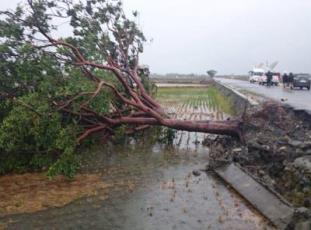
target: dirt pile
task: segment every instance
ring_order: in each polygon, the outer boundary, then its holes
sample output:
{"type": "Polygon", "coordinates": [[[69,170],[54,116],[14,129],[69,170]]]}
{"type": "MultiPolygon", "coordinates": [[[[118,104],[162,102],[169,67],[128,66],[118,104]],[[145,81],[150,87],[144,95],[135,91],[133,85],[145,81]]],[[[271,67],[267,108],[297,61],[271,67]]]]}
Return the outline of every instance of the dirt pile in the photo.
{"type": "Polygon", "coordinates": [[[278,104],[269,102],[262,105],[262,107],[251,109],[244,118],[245,123],[244,128],[245,146],[229,137],[217,137],[216,140],[206,139],[203,144],[210,146],[211,150],[210,154],[211,162],[209,167],[214,167],[224,162],[233,161],[238,163],[259,180],[279,193],[295,206],[299,207],[303,206],[311,210],[311,126],[310,117],[306,114],[299,113],[294,111],[290,108],[284,107],[278,104]]]}

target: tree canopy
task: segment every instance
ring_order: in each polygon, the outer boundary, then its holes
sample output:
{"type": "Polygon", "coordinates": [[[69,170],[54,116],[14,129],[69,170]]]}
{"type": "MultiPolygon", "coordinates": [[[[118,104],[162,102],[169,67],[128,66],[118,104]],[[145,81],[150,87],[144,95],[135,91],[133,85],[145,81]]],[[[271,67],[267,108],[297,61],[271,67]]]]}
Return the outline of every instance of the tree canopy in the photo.
{"type": "Polygon", "coordinates": [[[74,153],[76,147],[93,134],[98,134],[104,141],[116,134],[116,130],[121,127],[124,133],[134,133],[154,124],[176,129],[240,136],[239,121],[182,121],[169,118],[147,90],[145,78],[139,75],[139,55],[143,50],[143,43],[147,41],[135,22],[137,12],[133,12],[132,19],[127,18],[122,7],[122,2],[118,0],[26,0],[15,9],[1,12],[0,21],[0,77],[1,115],[0,140],[1,158],[5,159],[2,171],[10,171],[17,167],[23,168],[24,165],[31,165],[35,168],[49,167],[50,174],[62,173],[68,175],[73,175],[77,165],[77,157],[74,153]],[[12,164],[15,155],[23,159],[20,166],[12,164]],[[66,28],[65,33],[61,28],[66,28]]]}

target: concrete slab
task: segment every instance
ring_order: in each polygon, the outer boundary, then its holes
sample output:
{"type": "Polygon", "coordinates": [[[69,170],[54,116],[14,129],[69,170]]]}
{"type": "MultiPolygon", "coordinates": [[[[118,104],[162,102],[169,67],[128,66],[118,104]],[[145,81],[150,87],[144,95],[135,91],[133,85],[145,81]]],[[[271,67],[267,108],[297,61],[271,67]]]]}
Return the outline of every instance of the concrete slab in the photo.
{"type": "Polygon", "coordinates": [[[216,169],[215,170],[216,174],[222,178],[226,182],[231,186],[243,197],[248,201],[260,212],[266,217],[277,227],[281,229],[285,229],[290,222],[294,213],[294,209],[287,204],[279,198],[276,194],[265,187],[245,172],[239,167],[233,163],[232,163],[216,169]]]}
{"type": "Polygon", "coordinates": [[[252,106],[256,106],[260,104],[258,102],[254,100],[249,97],[248,97],[240,92],[229,84],[224,83],[218,80],[215,81],[219,84],[220,84],[224,87],[228,89],[228,90],[233,92],[233,93],[247,101],[248,101],[248,103],[252,106]]]}

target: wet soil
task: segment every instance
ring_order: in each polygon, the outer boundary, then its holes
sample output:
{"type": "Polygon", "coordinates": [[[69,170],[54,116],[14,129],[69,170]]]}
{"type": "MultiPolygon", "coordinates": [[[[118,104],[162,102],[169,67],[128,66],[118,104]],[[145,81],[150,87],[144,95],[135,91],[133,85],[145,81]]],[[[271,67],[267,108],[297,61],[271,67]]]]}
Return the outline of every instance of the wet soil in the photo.
{"type": "Polygon", "coordinates": [[[310,171],[307,167],[307,160],[311,153],[311,127],[310,118],[308,114],[301,111],[295,111],[292,109],[273,102],[267,102],[260,107],[251,109],[245,116],[245,124],[244,135],[246,143],[243,145],[232,139],[228,138],[220,138],[215,141],[205,140],[205,144],[210,147],[213,160],[210,166],[214,167],[223,162],[229,162],[233,161],[238,163],[246,169],[260,181],[275,190],[283,196],[296,207],[303,206],[310,209],[311,185],[311,176],[310,171]]]}
{"type": "Polygon", "coordinates": [[[61,207],[71,202],[72,201],[82,197],[92,196],[97,193],[97,190],[101,190],[102,194],[115,184],[109,184],[101,180],[100,174],[77,174],[73,180],[60,176],[56,177],[51,180],[48,179],[44,173],[28,173],[21,175],[9,175],[0,177],[0,217],[10,214],[25,213],[30,213],[54,207],[61,207]]]}

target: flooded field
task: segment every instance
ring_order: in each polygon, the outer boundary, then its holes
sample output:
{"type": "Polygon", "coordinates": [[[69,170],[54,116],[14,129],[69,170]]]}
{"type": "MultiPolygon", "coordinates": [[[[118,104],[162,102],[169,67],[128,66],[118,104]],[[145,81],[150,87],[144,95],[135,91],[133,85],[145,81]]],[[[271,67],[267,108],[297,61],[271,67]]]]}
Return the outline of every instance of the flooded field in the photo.
{"type": "MultiPolygon", "coordinates": [[[[174,118],[184,120],[225,120],[235,115],[235,111],[231,103],[225,98],[213,87],[204,87],[199,87],[164,87],[158,89],[158,99],[161,103],[169,115],[174,118]]],[[[177,131],[175,139],[175,146],[180,149],[181,148],[192,149],[201,148],[205,149],[202,151],[208,151],[208,149],[203,147],[201,144],[204,139],[212,135],[201,133],[192,133],[185,131],[177,131]]]]}
{"type": "MultiPolygon", "coordinates": [[[[157,141],[156,130],[148,130],[140,138],[127,140],[122,144],[117,145],[109,144],[94,147],[84,154],[83,166],[80,174],[99,175],[104,184],[113,186],[103,189],[99,186],[96,191],[61,207],[51,208],[33,213],[10,215],[0,218],[0,227],[11,229],[133,229],[141,230],[152,229],[270,229],[271,227],[264,218],[247,204],[243,199],[214,176],[201,171],[208,162],[209,148],[201,145],[202,140],[209,136],[206,134],[177,131],[172,145],[163,144],[157,141]]],[[[226,101],[214,88],[158,88],[158,98],[170,115],[180,119],[202,120],[213,119],[226,119],[234,114],[231,104],[226,101]]]]}

